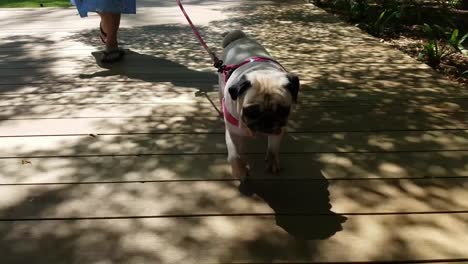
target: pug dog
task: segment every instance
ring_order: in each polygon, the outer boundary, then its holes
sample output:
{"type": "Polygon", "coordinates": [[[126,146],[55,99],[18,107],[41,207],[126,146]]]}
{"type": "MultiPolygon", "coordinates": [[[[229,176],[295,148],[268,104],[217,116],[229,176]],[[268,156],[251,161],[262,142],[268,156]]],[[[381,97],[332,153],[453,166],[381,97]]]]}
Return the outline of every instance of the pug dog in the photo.
{"type": "Polygon", "coordinates": [[[263,46],[240,30],[236,30],[224,34],[222,60],[226,66],[219,74],[220,97],[223,110],[225,125],[225,138],[228,151],[228,161],[232,168],[233,175],[241,180],[241,186],[248,177],[248,164],[242,156],[244,144],[243,142],[246,137],[254,137],[258,135],[266,135],[268,139],[266,155],[267,170],[275,174],[280,170],[279,151],[280,145],[291,110],[292,105],[297,102],[300,82],[297,76],[287,72],[267,51],[263,46]]]}

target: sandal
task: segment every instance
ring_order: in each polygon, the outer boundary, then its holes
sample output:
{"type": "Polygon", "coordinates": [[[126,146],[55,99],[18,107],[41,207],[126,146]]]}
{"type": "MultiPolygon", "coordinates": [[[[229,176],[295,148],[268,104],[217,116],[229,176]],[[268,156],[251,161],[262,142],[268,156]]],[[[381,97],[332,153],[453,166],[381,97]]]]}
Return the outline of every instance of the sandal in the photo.
{"type": "Polygon", "coordinates": [[[103,56],[101,59],[101,63],[114,63],[119,61],[122,60],[125,54],[125,52],[123,49],[117,48],[117,49],[109,51],[103,51],[103,56]]]}
{"type": "Polygon", "coordinates": [[[100,26],[100,38],[101,40],[105,45],[106,41],[107,35],[104,31],[102,27],[102,23],[101,21],[99,28],[100,26]]]}

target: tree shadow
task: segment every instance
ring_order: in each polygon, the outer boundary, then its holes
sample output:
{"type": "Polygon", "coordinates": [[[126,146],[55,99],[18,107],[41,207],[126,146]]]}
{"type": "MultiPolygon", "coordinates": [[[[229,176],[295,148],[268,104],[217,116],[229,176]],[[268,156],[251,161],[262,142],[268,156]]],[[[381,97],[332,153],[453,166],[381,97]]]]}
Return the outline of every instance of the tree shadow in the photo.
{"type": "MultiPolygon", "coordinates": [[[[455,244],[462,244],[467,215],[432,215],[427,219],[420,216],[402,215],[381,217],[370,215],[348,217],[344,232],[340,232],[344,217],[331,211],[330,202],[335,211],[342,213],[406,212],[411,209],[433,211],[463,208],[466,184],[462,179],[454,180],[449,177],[466,177],[468,153],[460,151],[466,146],[466,131],[430,131],[466,124],[466,100],[436,107],[418,100],[420,96],[438,97],[445,103],[450,95],[465,93],[456,87],[434,78],[430,72],[407,63],[403,55],[376,48],[379,44],[370,37],[354,38],[357,31],[337,26],[340,22],[318,11],[309,12],[301,5],[294,8],[257,4],[240,7],[241,15],[200,28],[209,43],[219,43],[221,31],[237,26],[244,27],[269,48],[280,61],[307,79],[308,85],[301,95],[301,119],[293,118],[291,133],[285,141],[282,155],[284,171],[275,179],[262,172],[264,144],[251,152],[259,159],[252,164],[256,196],[251,199],[240,198],[226,166],[222,124],[210,121],[206,116],[215,111],[208,102],[169,108],[154,104],[143,113],[141,105],[121,106],[129,101],[138,103],[147,102],[149,96],[161,98],[175,97],[183,89],[178,87],[163,95],[145,94],[160,82],[169,82],[202,91],[210,91],[209,84],[215,83],[209,61],[187,26],[162,25],[122,29],[122,37],[134,50],[123,64],[104,70],[88,69],[93,64],[86,54],[78,69],[84,82],[100,92],[90,102],[88,90],[70,97],[66,92],[77,88],[76,75],[63,76],[68,83],[60,83],[43,60],[35,60],[32,51],[23,50],[16,52],[33,66],[29,73],[42,82],[42,76],[51,76],[49,85],[34,85],[33,91],[59,93],[53,96],[44,96],[36,107],[31,105],[39,96],[2,97],[2,116],[12,118],[26,114],[43,117],[51,113],[60,117],[81,116],[90,117],[90,112],[80,115],[81,111],[96,107],[95,101],[124,102],[120,106],[104,104],[98,109],[103,116],[112,107],[120,107],[127,118],[121,122],[101,118],[96,121],[104,135],[68,135],[61,137],[11,138],[2,151],[12,150],[13,155],[0,166],[3,181],[14,185],[2,186],[0,217],[5,218],[97,216],[103,219],[48,221],[2,221],[0,225],[0,249],[5,263],[62,263],[64,259],[84,263],[188,263],[260,261],[264,263],[326,259],[365,260],[381,261],[426,256],[421,250],[447,256],[466,256],[455,244]],[[163,217],[151,219],[134,219],[130,217],[144,215],[147,211],[163,217]],[[217,217],[195,217],[193,213],[216,213],[217,217]],[[154,116],[173,117],[176,110],[179,119],[171,120],[164,118],[155,121],[154,116]],[[149,82],[128,84],[120,81],[135,79],[149,82]],[[123,76],[112,83],[101,77],[123,76]],[[232,212],[248,215],[237,217],[220,215],[232,212]],[[459,111],[465,116],[452,116],[449,111],[459,111]],[[416,111],[421,112],[417,120],[410,115],[416,111]],[[435,240],[432,234],[451,240],[435,240]],[[118,215],[125,219],[104,219],[118,215]],[[170,218],[166,215],[178,215],[187,217],[170,218]],[[415,236],[409,231],[428,234],[415,236]],[[196,128],[215,133],[200,133],[196,128]],[[47,184],[34,186],[39,180],[47,184]],[[32,164],[21,164],[27,158],[32,164]],[[254,213],[267,213],[265,218],[254,213]],[[201,117],[196,122],[191,116],[201,117]],[[14,183],[31,183],[24,186],[14,183]]],[[[68,38],[90,45],[97,35],[97,30],[81,32],[68,38]]],[[[4,91],[22,90],[29,83],[18,78],[16,85],[2,87],[4,91]]],[[[15,55],[7,54],[12,58],[0,66],[11,67],[15,55]]],[[[36,39],[27,43],[33,47],[36,39]]]]}

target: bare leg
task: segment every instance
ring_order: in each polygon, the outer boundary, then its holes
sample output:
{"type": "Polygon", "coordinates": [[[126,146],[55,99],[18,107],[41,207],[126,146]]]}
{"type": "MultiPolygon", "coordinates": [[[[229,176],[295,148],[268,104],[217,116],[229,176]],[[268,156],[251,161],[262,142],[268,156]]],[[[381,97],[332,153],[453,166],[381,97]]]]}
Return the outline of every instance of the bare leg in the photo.
{"type": "Polygon", "coordinates": [[[117,36],[120,23],[121,14],[109,13],[98,13],[101,18],[101,25],[102,31],[105,33],[105,38],[101,32],[101,37],[105,44],[105,51],[103,51],[103,56],[100,62],[103,63],[113,63],[119,61],[123,58],[124,54],[123,50],[119,49],[118,44],[117,36]]]}
{"type": "Polygon", "coordinates": [[[100,15],[101,19],[101,25],[103,30],[106,34],[105,42],[106,50],[114,50],[118,48],[118,43],[117,39],[118,31],[120,24],[121,14],[107,13],[97,13],[100,15]]]}

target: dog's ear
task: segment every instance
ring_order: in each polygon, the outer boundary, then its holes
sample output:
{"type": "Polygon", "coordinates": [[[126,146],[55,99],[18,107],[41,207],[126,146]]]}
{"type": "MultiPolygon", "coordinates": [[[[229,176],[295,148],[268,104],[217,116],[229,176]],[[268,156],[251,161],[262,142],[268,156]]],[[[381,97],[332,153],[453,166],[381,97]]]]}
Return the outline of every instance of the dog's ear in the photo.
{"type": "Polygon", "coordinates": [[[295,75],[291,74],[287,74],[287,77],[289,81],[287,85],[286,84],[286,89],[291,93],[292,97],[294,103],[297,103],[299,88],[300,88],[300,84],[299,77],[295,75]]]}
{"type": "Polygon", "coordinates": [[[251,82],[248,80],[243,76],[239,81],[228,88],[228,91],[232,99],[233,100],[237,100],[237,98],[243,94],[246,90],[252,86],[251,82]]]}

